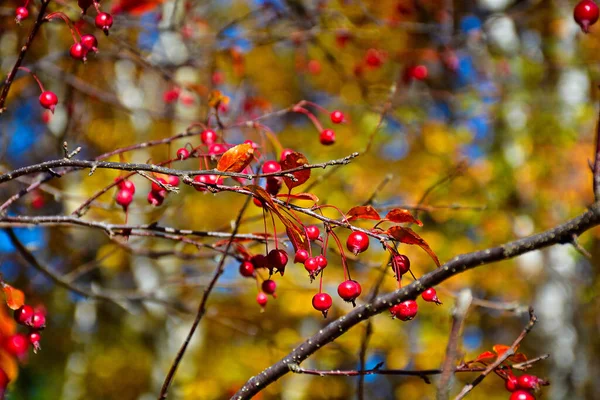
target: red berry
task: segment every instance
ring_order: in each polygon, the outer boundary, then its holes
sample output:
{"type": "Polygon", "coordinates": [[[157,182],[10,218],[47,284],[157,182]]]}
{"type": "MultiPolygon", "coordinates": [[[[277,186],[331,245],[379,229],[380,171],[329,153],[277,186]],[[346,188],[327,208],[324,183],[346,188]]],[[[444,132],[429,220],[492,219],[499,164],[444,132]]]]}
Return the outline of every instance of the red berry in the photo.
{"type": "Polygon", "coordinates": [[[324,129],[320,134],[320,143],[324,145],[331,145],[335,143],[335,133],[333,130],[329,129],[324,129]]]}
{"type": "Polygon", "coordinates": [[[328,265],[328,261],[327,258],[323,255],[317,255],[319,256],[315,257],[318,265],[319,267],[319,269],[323,269],[328,265]]]}
{"type": "Polygon", "coordinates": [[[409,271],[410,267],[410,261],[408,257],[404,255],[395,253],[392,257],[391,264],[392,262],[393,269],[396,274],[401,276],[402,275],[409,271]]]}
{"type": "Polygon", "coordinates": [[[270,279],[263,281],[262,285],[261,286],[264,293],[274,295],[276,290],[276,282],[270,279]]]}
{"type": "Polygon", "coordinates": [[[366,64],[371,67],[375,68],[380,67],[383,63],[383,56],[381,52],[379,50],[375,49],[369,49],[366,54],[365,59],[366,64]]]}
{"type": "Polygon", "coordinates": [[[175,187],[179,186],[180,180],[178,176],[173,175],[169,175],[167,178],[167,183],[172,186],[176,186],[175,187]]]}
{"type": "Polygon", "coordinates": [[[242,276],[247,277],[253,277],[254,275],[254,265],[249,261],[245,261],[240,264],[239,271],[242,276]]]}
{"type": "Polygon", "coordinates": [[[535,396],[530,393],[526,391],[520,390],[513,392],[510,397],[509,400],[535,400],[535,396]]]}
{"type": "Polygon", "coordinates": [[[268,177],[267,179],[267,183],[265,189],[270,195],[275,196],[278,194],[281,189],[282,185],[281,181],[279,178],[273,177],[268,177]]]}
{"type": "Polygon", "coordinates": [[[360,295],[362,290],[360,284],[353,280],[346,280],[339,285],[337,290],[339,295],[343,300],[347,302],[352,302],[355,306],[355,299],[360,295]]]}
{"type": "Polygon", "coordinates": [[[29,17],[29,12],[27,8],[23,7],[18,7],[16,10],[16,18],[17,22],[19,22],[29,17]]]}
{"type": "Polygon", "coordinates": [[[423,299],[424,300],[428,302],[433,302],[439,305],[442,304],[438,297],[436,292],[434,288],[428,288],[428,289],[424,291],[421,295],[423,299]]]}
{"type": "Polygon", "coordinates": [[[278,249],[273,249],[268,253],[267,258],[267,266],[270,271],[278,272],[283,276],[288,260],[288,256],[286,252],[282,250],[278,249]]]}
{"type": "Polygon", "coordinates": [[[304,263],[309,257],[309,253],[308,251],[303,249],[299,249],[295,254],[294,261],[294,263],[304,263]]]}
{"type": "Polygon", "coordinates": [[[428,70],[426,66],[424,65],[417,65],[409,68],[407,72],[407,75],[409,79],[421,80],[425,80],[428,76],[428,70]]]}
{"type": "Polygon", "coordinates": [[[41,349],[40,344],[41,336],[39,332],[30,332],[28,338],[30,343],[32,344],[34,353],[36,353],[41,349]]]}
{"type": "Polygon", "coordinates": [[[332,300],[331,296],[326,293],[318,293],[313,297],[312,302],[313,307],[318,311],[322,311],[324,318],[326,318],[328,310],[329,310],[332,304],[332,300]]]}
{"type": "Polygon", "coordinates": [[[322,68],[320,62],[317,60],[310,60],[308,63],[307,68],[308,66],[308,70],[312,75],[316,75],[320,74],[322,68]]]}
{"type": "Polygon", "coordinates": [[[395,305],[390,308],[390,313],[391,311],[393,317],[397,318],[403,321],[411,320],[416,316],[418,308],[416,301],[412,300],[408,300],[401,303],[395,305]]]}
{"type": "Polygon", "coordinates": [[[266,305],[268,301],[268,297],[265,293],[261,292],[259,292],[256,298],[257,303],[262,307],[264,308],[266,305]]]}
{"type": "Polygon", "coordinates": [[[80,43],[89,51],[97,52],[98,50],[98,43],[97,39],[94,35],[90,34],[85,34],[81,36],[81,40],[80,43]]]}
{"type": "Polygon", "coordinates": [[[310,257],[305,260],[304,264],[305,268],[311,275],[320,268],[317,260],[316,257],[310,257]]]}
{"type": "Polygon", "coordinates": [[[319,239],[320,231],[318,227],[314,225],[309,225],[311,226],[306,226],[305,229],[308,239],[312,241],[319,239]]]}
{"type": "Polygon", "coordinates": [[[49,109],[53,113],[58,102],[58,98],[57,98],[56,94],[50,91],[43,91],[39,97],[39,101],[42,107],[49,109]]]}
{"type": "Polygon", "coordinates": [[[369,239],[367,235],[363,232],[357,231],[353,231],[349,236],[347,240],[347,247],[349,251],[351,251],[354,255],[358,255],[358,254],[367,250],[369,246],[369,239]]]}
{"type": "Polygon", "coordinates": [[[252,256],[250,260],[256,269],[265,268],[266,268],[267,264],[267,260],[266,256],[261,254],[257,254],[257,255],[252,256]]]}
{"type": "Polygon", "coordinates": [[[117,187],[121,190],[125,190],[131,192],[133,195],[135,192],[135,184],[132,182],[128,180],[123,180],[123,179],[119,177],[114,180],[119,183],[117,183],[117,187]]]}
{"type": "Polygon", "coordinates": [[[250,144],[254,150],[258,149],[259,147],[259,145],[255,142],[254,142],[251,140],[246,140],[245,139],[244,144],[250,144]]]}
{"type": "Polygon", "coordinates": [[[218,136],[216,132],[210,129],[207,129],[202,131],[200,135],[202,143],[206,145],[211,145],[217,141],[218,136]]]}
{"type": "Polygon", "coordinates": [[[264,174],[273,173],[281,171],[281,167],[279,163],[278,162],[273,160],[269,160],[264,163],[262,167],[262,170],[264,174]]]}
{"type": "Polygon", "coordinates": [[[148,203],[155,207],[162,205],[165,199],[166,193],[166,191],[162,190],[160,191],[150,191],[148,194],[147,199],[148,203]]]}
{"type": "Polygon", "coordinates": [[[209,146],[209,154],[212,155],[219,155],[224,153],[227,151],[227,147],[223,144],[219,143],[214,143],[209,146]]]}
{"type": "Polygon", "coordinates": [[[123,207],[125,211],[131,203],[133,199],[133,193],[127,190],[119,190],[116,196],[116,203],[123,207]]]}
{"type": "Polygon", "coordinates": [[[108,34],[108,30],[112,27],[113,23],[113,18],[109,13],[101,12],[99,13],[98,13],[95,19],[95,24],[97,28],[102,30],[107,34],[108,34]]]}
{"type": "Polygon", "coordinates": [[[513,391],[517,390],[518,383],[517,379],[514,375],[510,375],[505,382],[505,386],[506,390],[510,392],[515,392],[513,391]]]}
{"type": "Polygon", "coordinates": [[[264,207],[263,201],[256,197],[253,197],[253,202],[255,206],[262,208],[264,207]]]}
{"type": "Polygon", "coordinates": [[[208,175],[198,175],[193,178],[194,182],[202,184],[200,185],[194,185],[194,188],[198,191],[206,191],[206,185],[208,182],[208,175]]]}
{"type": "Polygon", "coordinates": [[[531,389],[536,390],[539,386],[539,378],[536,376],[531,375],[527,374],[526,374],[519,376],[517,379],[517,384],[519,388],[527,390],[531,389]]]}
{"type": "Polygon", "coordinates": [[[597,22],[600,14],[599,8],[595,2],[591,0],[582,0],[575,6],[574,11],[574,18],[578,25],[579,24],[583,32],[588,33],[589,31],[589,27],[597,22]]]}
{"type": "Polygon", "coordinates": [[[31,321],[32,316],[33,318],[34,311],[33,307],[32,307],[28,305],[23,305],[18,309],[14,311],[14,318],[16,322],[22,325],[29,325],[31,321]]]}
{"type": "Polygon", "coordinates": [[[9,336],[5,339],[4,344],[4,349],[10,354],[16,357],[21,357],[25,355],[28,349],[29,344],[29,340],[25,335],[21,334],[16,334],[9,336]]]}
{"type": "Polygon", "coordinates": [[[40,311],[36,311],[32,316],[30,326],[33,328],[37,330],[42,330],[45,328],[46,324],[46,317],[44,313],[40,311]]]}
{"type": "Polygon", "coordinates": [[[330,117],[331,121],[336,124],[342,123],[345,119],[345,117],[343,113],[340,111],[336,110],[332,112],[331,111],[330,117]]]}
{"type": "Polygon", "coordinates": [[[290,149],[284,149],[281,154],[280,157],[280,162],[283,162],[286,158],[289,155],[293,153],[294,153],[294,151],[290,149]]]}
{"type": "Polygon", "coordinates": [[[163,97],[163,101],[168,104],[175,102],[179,97],[180,93],[179,89],[171,89],[173,90],[168,90],[164,92],[163,97]]]}
{"type": "MultiPolygon", "coordinates": [[[[152,191],[157,192],[164,191],[165,189],[155,182],[152,182],[151,189],[152,191]]],[[[159,177],[160,178],[156,178],[156,180],[164,185],[166,185],[168,184],[165,178],[159,177]]]]}
{"type": "Polygon", "coordinates": [[[177,150],[177,158],[180,160],[186,160],[189,156],[190,155],[189,151],[185,148],[181,148],[177,150]]]}
{"type": "Polygon", "coordinates": [[[80,60],[84,62],[87,60],[86,57],[88,51],[87,48],[80,43],[76,43],[71,46],[70,50],[70,54],[73,59],[80,60]]]}

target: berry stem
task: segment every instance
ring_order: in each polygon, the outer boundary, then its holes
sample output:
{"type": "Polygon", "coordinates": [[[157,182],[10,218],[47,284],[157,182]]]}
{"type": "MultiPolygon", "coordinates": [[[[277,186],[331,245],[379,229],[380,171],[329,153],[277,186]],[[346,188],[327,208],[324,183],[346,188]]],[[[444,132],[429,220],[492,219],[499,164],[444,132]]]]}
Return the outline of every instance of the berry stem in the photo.
{"type": "Polygon", "coordinates": [[[295,112],[305,114],[311,121],[318,131],[319,132],[323,131],[324,129],[320,122],[313,113],[306,109],[302,107],[294,107],[293,110],[295,112]]]}
{"type": "Polygon", "coordinates": [[[72,24],[72,22],[68,16],[67,16],[62,12],[53,12],[48,14],[45,18],[46,21],[50,21],[55,18],[59,18],[61,19],[66,23],[70,30],[74,43],[78,43],[81,39],[78,40],[76,35],[75,34],[76,32],[80,39],[81,38],[81,34],[79,30],[76,26],[72,24]]]}
{"type": "Polygon", "coordinates": [[[337,245],[341,255],[341,258],[344,275],[344,280],[349,280],[350,278],[350,274],[347,265],[347,260],[344,252],[344,248],[341,242],[338,237],[333,230],[334,229],[328,228],[327,230],[332,236],[336,242],[337,245]]]}
{"type": "Polygon", "coordinates": [[[18,67],[18,70],[22,70],[30,74],[37,83],[39,87],[41,92],[44,92],[45,90],[45,89],[43,85],[35,73],[32,72],[29,68],[25,67],[18,67]]]}

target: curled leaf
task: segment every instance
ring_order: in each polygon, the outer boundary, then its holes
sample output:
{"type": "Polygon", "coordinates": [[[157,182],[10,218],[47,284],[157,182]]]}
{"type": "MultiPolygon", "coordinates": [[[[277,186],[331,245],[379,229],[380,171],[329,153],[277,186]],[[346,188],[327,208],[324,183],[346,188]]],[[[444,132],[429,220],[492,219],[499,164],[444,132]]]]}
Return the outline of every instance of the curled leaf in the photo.
{"type": "Polygon", "coordinates": [[[238,173],[243,171],[250,163],[253,159],[254,155],[254,149],[251,144],[244,143],[235,146],[226,151],[220,158],[216,169],[223,172],[234,172],[238,173]]]}
{"type": "Polygon", "coordinates": [[[497,344],[493,346],[493,351],[499,356],[500,356],[506,351],[510,348],[510,346],[499,344],[497,344]]]}
{"type": "MultiPolygon", "coordinates": [[[[280,163],[282,171],[293,169],[300,167],[309,163],[306,157],[302,154],[297,152],[292,153],[287,155],[285,159],[280,163]]],[[[310,177],[311,173],[311,169],[305,169],[297,171],[290,173],[294,176],[295,180],[293,180],[287,177],[282,177],[285,183],[289,190],[290,190],[306,182],[310,177]]]]}
{"type": "Polygon", "coordinates": [[[25,297],[23,292],[5,283],[3,290],[5,295],[6,303],[9,308],[13,310],[19,309],[20,307],[24,305],[25,301],[25,297]]]}
{"type": "Polygon", "coordinates": [[[294,194],[282,193],[277,195],[278,198],[290,199],[299,200],[307,200],[312,201],[316,203],[319,202],[319,198],[315,195],[311,193],[300,193],[294,194]]]}
{"type": "Polygon", "coordinates": [[[497,358],[495,353],[488,351],[486,351],[477,356],[479,357],[472,361],[476,362],[480,362],[484,360],[489,360],[497,358]]]}
{"type": "Polygon", "coordinates": [[[368,206],[356,206],[350,209],[346,215],[348,220],[360,219],[381,220],[381,218],[377,211],[371,206],[367,205],[368,206]]]}
{"type": "Polygon", "coordinates": [[[434,261],[438,267],[441,265],[437,256],[429,246],[426,241],[413,231],[409,228],[405,228],[400,226],[394,226],[385,231],[388,235],[399,242],[411,245],[417,245],[427,252],[434,261]]]}
{"type": "Polygon", "coordinates": [[[406,209],[397,208],[389,211],[384,219],[396,223],[415,223],[420,226],[423,225],[421,221],[417,219],[406,209]]]}

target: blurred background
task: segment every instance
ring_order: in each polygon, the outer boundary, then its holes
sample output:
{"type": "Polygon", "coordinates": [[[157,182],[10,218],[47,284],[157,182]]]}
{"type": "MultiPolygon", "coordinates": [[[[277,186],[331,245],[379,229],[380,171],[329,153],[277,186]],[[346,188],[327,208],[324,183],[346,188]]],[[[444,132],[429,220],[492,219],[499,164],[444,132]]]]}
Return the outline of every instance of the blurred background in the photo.
{"type": "MultiPolygon", "coordinates": [[[[53,116],[38,104],[39,88],[30,75],[19,71],[0,121],[0,166],[3,172],[63,156],[62,143],[83,147],[78,159],[90,159],[118,148],[185,132],[193,122],[206,122],[211,109],[210,99],[220,95],[219,118],[228,127],[306,100],[345,114],[346,123],[334,126],[327,113],[308,106],[325,127],[335,129],[336,143],[323,147],[313,123],[303,114],[285,112],[263,120],[264,128],[234,127],[220,131],[228,143],[259,142],[262,160],[278,159],[282,146],[304,153],[310,162],[323,162],[368,150],[347,166],[313,171],[311,180],[300,188],[345,211],[370,199],[382,214],[395,207],[412,208],[425,224],[415,228],[444,263],[455,255],[496,245],[552,227],[582,212],[593,200],[590,169],[596,120],[600,25],[585,35],[573,20],[574,0],[465,0],[298,1],[102,0],[101,7],[115,18],[109,37],[93,26],[94,6],[83,17],[76,1],[52,0],[49,11],[63,11],[83,33],[95,33],[100,49],[85,64],[68,56],[73,40],[67,24],[57,19],[43,25],[24,62],[60,100],[53,116]]],[[[22,358],[7,399],[155,399],[173,358],[189,330],[197,306],[219,260],[218,252],[191,244],[151,237],[110,238],[99,230],[65,226],[16,228],[17,235],[42,263],[84,287],[131,298],[118,304],[86,299],[53,284],[19,257],[4,231],[0,231],[0,272],[6,281],[26,292],[27,302],[47,309],[48,328],[42,334],[42,352],[22,358]]],[[[442,307],[419,301],[419,315],[411,322],[400,322],[386,313],[373,317],[365,367],[420,369],[439,368],[444,357],[456,292],[469,287],[476,299],[494,301],[492,309],[475,301],[466,319],[460,354],[466,361],[497,344],[511,344],[527,321],[526,306],[534,306],[540,322],[520,347],[528,357],[552,354],[531,372],[552,382],[538,397],[546,399],[599,399],[600,395],[598,265],[566,244],[466,272],[437,287],[442,307]]],[[[289,265],[263,312],[256,303],[257,283],[238,274],[239,260],[230,258],[210,300],[207,313],[177,373],[168,399],[224,399],[232,395],[247,379],[278,360],[321,327],[352,309],[336,295],[327,320],[310,306],[319,282],[310,282],[302,265],[289,265]]],[[[141,176],[134,176],[137,192],[128,213],[128,224],[158,223],[176,228],[227,232],[246,198],[232,193],[200,193],[185,185],[157,208],[145,201],[151,184],[141,176]]],[[[51,181],[9,206],[8,215],[68,215],[89,197],[119,176],[118,171],[73,172],[51,181]]],[[[356,399],[358,378],[288,375],[262,392],[261,399],[356,399]]],[[[7,0],[0,3],[0,71],[6,77],[35,20],[41,2],[29,2],[30,16],[17,25],[13,15],[22,2],[7,0]]],[[[360,324],[302,364],[311,369],[357,369],[366,323],[360,324]]],[[[437,387],[414,377],[367,376],[364,383],[364,399],[434,399],[437,387]]],[[[387,275],[379,291],[388,292],[397,287],[384,252],[374,241],[369,251],[348,263],[353,277],[363,285],[363,302],[382,272],[387,275]]],[[[201,145],[198,134],[165,145],[135,150],[108,160],[128,162],[162,162],[186,144],[201,145]]],[[[114,202],[114,188],[97,199],[82,219],[123,224],[126,215],[114,202]]],[[[502,379],[490,375],[469,397],[475,399],[508,399],[502,379]]],[[[422,249],[402,245],[417,278],[436,266],[422,249]]],[[[323,289],[333,295],[343,278],[339,257],[330,255],[323,289]]],[[[250,203],[240,232],[264,233],[261,209],[250,203]]],[[[33,181],[34,175],[0,185],[0,203],[33,181]]],[[[579,242],[598,260],[598,229],[586,233],[579,242]]],[[[459,374],[453,379],[456,393],[476,375],[459,374]]],[[[264,253],[264,243],[243,243],[251,254],[264,253]]],[[[174,164],[174,168],[198,169],[197,158],[174,164]]],[[[336,210],[324,209],[325,215],[338,219],[336,210]]],[[[318,222],[302,216],[305,224],[318,222]]]]}

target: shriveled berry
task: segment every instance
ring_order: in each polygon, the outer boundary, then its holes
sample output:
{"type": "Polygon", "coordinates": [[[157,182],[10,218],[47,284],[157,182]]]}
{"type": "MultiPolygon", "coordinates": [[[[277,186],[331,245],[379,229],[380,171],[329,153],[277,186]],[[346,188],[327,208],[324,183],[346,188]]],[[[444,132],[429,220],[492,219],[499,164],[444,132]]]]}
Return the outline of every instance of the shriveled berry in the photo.
{"type": "Polygon", "coordinates": [[[319,293],[313,296],[312,302],[313,308],[323,313],[324,318],[326,318],[328,311],[332,304],[332,300],[331,296],[326,293],[319,293]]]}
{"type": "Polygon", "coordinates": [[[510,397],[509,400],[535,400],[535,396],[528,392],[523,390],[520,390],[513,392],[510,397]]]}
{"type": "Polygon", "coordinates": [[[282,185],[281,181],[279,178],[273,177],[268,177],[267,179],[267,183],[265,189],[270,195],[275,196],[278,194],[281,189],[282,185]]]}
{"type": "Polygon", "coordinates": [[[433,302],[439,305],[442,304],[438,297],[436,292],[434,288],[428,288],[428,289],[424,291],[421,295],[423,299],[424,300],[428,302],[433,302]]]}
{"type": "Polygon", "coordinates": [[[343,300],[347,302],[352,302],[355,306],[355,300],[361,293],[362,289],[360,285],[357,281],[351,280],[346,280],[339,285],[337,290],[339,295],[343,300]]]}
{"type": "Polygon", "coordinates": [[[340,111],[338,110],[334,110],[336,111],[331,112],[330,117],[331,121],[336,124],[338,124],[344,122],[345,118],[344,114],[340,111]]]}
{"type": "Polygon", "coordinates": [[[147,199],[148,203],[155,207],[161,206],[164,201],[166,195],[166,191],[162,190],[160,191],[150,191],[148,194],[147,199]]]}
{"type": "Polygon", "coordinates": [[[31,319],[31,321],[30,326],[35,329],[38,330],[42,330],[45,328],[46,324],[46,317],[44,313],[40,311],[35,311],[31,319]]]}
{"type": "Polygon", "coordinates": [[[319,267],[319,269],[323,269],[328,265],[328,261],[327,258],[323,255],[317,255],[319,256],[315,257],[318,265],[319,267]]]}
{"type": "Polygon", "coordinates": [[[305,229],[308,239],[312,241],[318,240],[320,235],[320,231],[318,227],[314,225],[310,225],[305,227],[305,229]]]}
{"type": "Polygon", "coordinates": [[[190,153],[189,152],[186,148],[181,148],[177,150],[177,158],[180,160],[185,160],[188,158],[189,158],[190,153]]]}
{"type": "Polygon", "coordinates": [[[267,174],[269,173],[273,173],[281,171],[281,167],[279,163],[278,162],[273,160],[269,160],[264,163],[262,169],[263,173],[267,174]]]}
{"type": "Polygon", "coordinates": [[[27,337],[23,334],[18,333],[13,335],[6,337],[3,344],[6,351],[10,354],[16,357],[21,357],[25,355],[28,349],[29,341],[27,337]]]}
{"type": "Polygon", "coordinates": [[[290,149],[284,149],[281,154],[280,157],[280,162],[283,162],[286,158],[289,155],[293,153],[294,153],[294,151],[290,149]]]}
{"type": "Polygon", "coordinates": [[[288,260],[288,256],[286,252],[282,250],[278,249],[273,249],[268,253],[267,258],[267,265],[270,271],[279,272],[283,277],[288,260]]]}
{"type": "Polygon", "coordinates": [[[507,391],[512,392],[516,391],[518,387],[518,383],[517,378],[513,375],[512,375],[508,377],[505,382],[505,387],[507,391]]]}
{"type": "Polygon", "coordinates": [[[333,130],[329,129],[324,129],[326,130],[321,131],[319,139],[320,139],[320,143],[324,145],[331,145],[335,143],[335,133],[333,130]]]}
{"type": "Polygon", "coordinates": [[[274,295],[276,290],[276,282],[270,279],[263,281],[261,287],[264,293],[274,295]]]}
{"type": "Polygon", "coordinates": [[[520,375],[517,379],[517,383],[518,387],[525,390],[529,390],[531,389],[536,390],[539,386],[539,378],[536,376],[528,374],[520,375]]]}
{"type": "Polygon", "coordinates": [[[118,204],[123,207],[124,210],[126,210],[133,200],[133,193],[127,190],[121,190],[118,191],[115,199],[117,204],[118,204]]]}
{"type": "Polygon", "coordinates": [[[364,232],[358,231],[353,231],[349,236],[347,240],[347,246],[348,250],[352,252],[354,255],[358,255],[358,254],[367,250],[369,246],[369,238],[364,232]]]}
{"type": "Polygon", "coordinates": [[[14,311],[14,318],[16,322],[22,325],[29,325],[33,316],[34,312],[34,308],[29,305],[23,305],[18,309],[14,311]]]}
{"type": "Polygon", "coordinates": [[[296,251],[294,259],[294,263],[304,263],[309,257],[309,253],[308,251],[303,249],[298,249],[300,250],[296,251]]]}
{"type": "Polygon", "coordinates": [[[35,353],[36,353],[41,349],[40,342],[41,340],[41,336],[39,332],[35,331],[30,333],[29,332],[28,338],[30,343],[33,347],[34,354],[35,353]]]}
{"type": "Polygon", "coordinates": [[[259,292],[256,298],[257,303],[262,307],[264,308],[266,305],[268,301],[268,297],[265,293],[261,292],[259,292]]]}
{"type": "Polygon", "coordinates": [[[16,18],[17,22],[19,22],[29,17],[29,12],[27,8],[23,7],[18,7],[16,10],[16,18]]]}
{"type": "Polygon", "coordinates": [[[393,317],[397,318],[404,321],[412,320],[416,315],[418,310],[418,306],[415,300],[408,300],[401,303],[395,305],[390,308],[390,311],[393,317]]]}
{"type": "Polygon", "coordinates": [[[58,98],[55,93],[54,93],[50,91],[43,91],[39,97],[39,101],[42,107],[48,109],[53,113],[58,102],[58,98]]]}
{"type": "Polygon", "coordinates": [[[319,269],[318,261],[317,261],[316,257],[310,257],[305,260],[304,264],[305,268],[311,275],[319,269]]]}
{"type": "Polygon", "coordinates": [[[95,24],[97,28],[103,30],[106,35],[108,35],[108,30],[112,27],[113,23],[113,17],[109,13],[101,12],[99,13],[98,13],[95,19],[95,24]]]}
{"type": "Polygon", "coordinates": [[[94,35],[90,34],[85,34],[81,36],[81,40],[80,43],[89,51],[97,52],[98,50],[98,43],[97,39],[94,35]]]}
{"type": "Polygon", "coordinates": [[[216,132],[210,129],[207,129],[202,131],[200,135],[202,143],[206,145],[211,145],[215,143],[218,138],[218,136],[216,132]]]}
{"type": "Polygon", "coordinates": [[[254,275],[254,265],[249,261],[243,261],[240,265],[239,270],[240,274],[245,277],[253,277],[254,275]]]}
{"type": "Polygon", "coordinates": [[[255,254],[257,255],[252,256],[250,260],[256,269],[265,268],[266,268],[267,264],[267,259],[265,255],[259,254],[255,254]]]}
{"type": "Polygon", "coordinates": [[[599,8],[595,2],[591,0],[582,0],[575,6],[574,11],[574,18],[577,23],[581,28],[584,33],[588,33],[590,26],[596,23],[600,15],[600,12],[599,8]]]}

